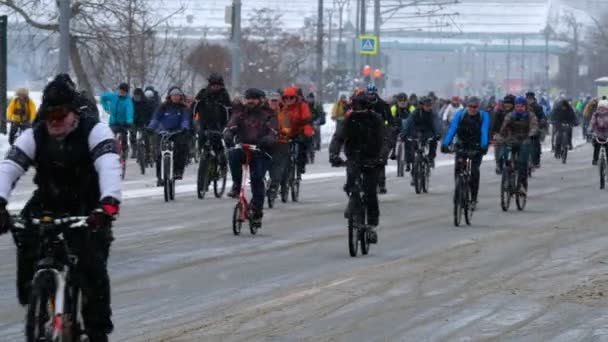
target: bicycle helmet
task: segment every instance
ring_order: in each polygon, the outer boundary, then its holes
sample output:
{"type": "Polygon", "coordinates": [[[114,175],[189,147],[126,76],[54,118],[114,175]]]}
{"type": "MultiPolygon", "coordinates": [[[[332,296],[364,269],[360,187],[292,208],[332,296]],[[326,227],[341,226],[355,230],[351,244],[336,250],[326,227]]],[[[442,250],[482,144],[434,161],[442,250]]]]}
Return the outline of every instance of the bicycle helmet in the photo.
{"type": "Polygon", "coordinates": [[[245,99],[261,99],[265,97],[265,95],[264,91],[261,90],[256,88],[250,88],[246,90],[244,94],[245,99]]]}
{"type": "Polygon", "coordinates": [[[378,92],[378,90],[375,84],[370,84],[372,83],[368,84],[366,89],[367,93],[372,94],[374,94],[378,92]]]}

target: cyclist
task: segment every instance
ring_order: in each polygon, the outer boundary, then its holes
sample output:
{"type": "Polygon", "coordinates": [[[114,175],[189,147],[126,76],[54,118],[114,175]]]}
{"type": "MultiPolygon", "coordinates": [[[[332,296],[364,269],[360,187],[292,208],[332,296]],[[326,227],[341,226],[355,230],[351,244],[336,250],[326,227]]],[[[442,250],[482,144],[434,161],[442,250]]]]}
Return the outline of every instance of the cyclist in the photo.
{"type": "Polygon", "coordinates": [[[453,96],[449,104],[445,109],[442,114],[442,118],[444,129],[444,131],[447,131],[450,126],[452,121],[454,117],[457,112],[463,109],[460,99],[461,98],[457,96],[453,96]]]}
{"type": "MultiPolygon", "coordinates": [[[[241,143],[255,145],[268,152],[277,141],[277,132],[279,127],[275,113],[269,108],[262,105],[262,100],[265,96],[264,92],[258,89],[250,88],[244,93],[245,103],[242,110],[234,112],[224,132],[224,139],[231,142],[236,138],[241,143]]],[[[252,213],[252,218],[255,223],[260,224],[263,217],[263,209],[265,189],[264,184],[264,177],[270,165],[270,161],[266,155],[254,153],[249,164],[252,195],[251,205],[252,213]]],[[[228,152],[233,185],[227,196],[234,198],[238,196],[240,191],[242,178],[242,170],[241,165],[245,159],[245,151],[238,149],[233,149],[228,152]]]]}
{"type": "Polygon", "coordinates": [[[297,88],[289,87],[283,90],[282,100],[283,106],[282,111],[285,111],[290,121],[290,129],[289,138],[299,144],[297,161],[299,170],[302,175],[306,172],[307,152],[311,147],[311,140],[314,134],[314,129],[311,124],[312,117],[309,108],[307,104],[299,100],[297,88]]]}
{"type": "MultiPolygon", "coordinates": [[[[600,100],[597,106],[597,110],[592,116],[590,122],[590,129],[593,135],[597,136],[603,140],[608,139],[608,100],[600,100]]],[[[594,149],[593,154],[592,165],[597,165],[598,161],[599,153],[599,147],[594,138],[593,143],[594,149]]]]}
{"type": "Polygon", "coordinates": [[[156,110],[157,109],[161,102],[159,93],[157,92],[153,86],[147,86],[144,90],[144,94],[146,97],[153,105],[154,110],[156,110]]]}
{"type": "MultiPolygon", "coordinates": [[[[429,152],[428,157],[430,165],[433,169],[434,165],[434,160],[436,155],[437,141],[440,137],[439,129],[437,126],[436,115],[432,111],[432,100],[427,97],[423,97],[420,101],[420,108],[413,113],[404,124],[402,132],[402,139],[405,140],[409,137],[425,139],[434,138],[434,139],[429,145],[429,152]]],[[[414,159],[414,149],[410,146],[407,151],[407,163],[413,163],[414,159]]]]}
{"type": "Polygon", "coordinates": [[[291,133],[291,122],[290,111],[285,110],[280,101],[279,93],[273,93],[269,95],[269,101],[270,107],[276,114],[278,121],[278,137],[277,142],[272,148],[272,164],[269,171],[270,179],[270,183],[268,191],[268,197],[276,198],[278,188],[282,180],[286,178],[287,175],[285,174],[289,157],[290,146],[289,145],[291,133]]]}
{"type": "Polygon", "coordinates": [[[104,110],[109,113],[109,124],[114,134],[120,134],[124,145],[122,147],[127,156],[128,148],[127,139],[128,129],[133,125],[134,117],[134,108],[132,99],[129,95],[129,85],[125,83],[121,83],[118,87],[118,92],[106,92],[101,95],[100,100],[104,110]]]}
{"type": "Polygon", "coordinates": [[[0,162],[0,231],[4,233],[12,226],[6,207],[13,185],[31,166],[35,166],[34,182],[37,188],[20,214],[27,223],[24,231],[13,234],[17,249],[17,294],[21,305],[29,304],[32,278],[35,272],[38,254],[37,230],[30,225],[31,218],[41,216],[43,212],[50,212],[56,216],[89,216],[88,222],[90,234],[71,233],[65,238],[72,251],[78,256],[81,287],[84,296],[82,314],[88,337],[91,342],[108,341],[107,336],[113,330],[110,301],[110,282],[107,270],[107,263],[112,236],[111,223],[118,213],[121,196],[120,164],[112,132],[106,124],[101,123],[89,112],[80,112],[84,101],[71,85],[57,79],[52,81],[45,87],[38,122],[33,129],[27,129],[16,141],[4,160],[0,162]]]}
{"type": "Polygon", "coordinates": [[[506,115],[512,112],[515,104],[515,95],[509,94],[504,97],[502,103],[502,107],[494,115],[492,122],[491,136],[493,137],[494,141],[494,148],[496,167],[496,174],[499,175],[502,173],[502,164],[501,160],[502,152],[503,139],[500,135],[500,130],[502,127],[503,122],[506,115]]]}
{"type": "MultiPolygon", "coordinates": [[[[155,110],[153,103],[144,96],[144,91],[140,88],[136,88],[133,92],[134,116],[134,125],[130,135],[130,142],[132,147],[136,146],[137,131],[140,131],[145,143],[145,151],[147,157],[151,150],[151,138],[147,132],[147,125],[150,121],[155,110]]],[[[133,147],[132,158],[135,158],[136,149],[133,147]]]]}
{"type": "Polygon", "coordinates": [[[546,134],[547,126],[548,125],[546,116],[542,107],[537,102],[535,95],[535,93],[530,91],[526,93],[526,98],[529,109],[531,111],[534,113],[538,121],[538,126],[539,128],[536,135],[532,138],[532,161],[535,168],[540,168],[542,149],[541,145],[544,140],[546,134]]]}
{"type": "Polygon", "coordinates": [[[11,100],[7,109],[6,116],[7,120],[12,124],[9,133],[9,144],[12,146],[15,140],[18,130],[21,128],[22,131],[30,127],[36,116],[36,107],[34,101],[29,98],[29,91],[25,88],[20,88],[16,90],[15,95],[11,100]]]}
{"type": "MultiPolygon", "coordinates": [[[[466,109],[456,112],[441,147],[442,153],[449,153],[449,146],[456,136],[458,140],[458,148],[467,151],[475,150],[479,152],[471,160],[471,185],[470,183],[472,204],[474,209],[476,205],[478,196],[480,177],[480,166],[482,162],[483,155],[487,153],[489,141],[490,115],[486,112],[480,110],[480,102],[478,97],[471,97],[468,100],[466,109]]],[[[464,157],[457,152],[455,160],[455,174],[457,175],[465,165],[461,162],[464,157]]]]}
{"type": "MultiPolygon", "coordinates": [[[[398,130],[399,123],[397,120],[393,120],[390,107],[386,102],[379,97],[377,87],[373,84],[368,84],[367,89],[366,90],[370,107],[371,110],[381,115],[387,128],[385,131],[384,144],[386,145],[383,149],[387,154],[384,158],[385,162],[388,158],[391,147],[395,145],[399,129],[398,130]]],[[[386,164],[382,169],[379,178],[379,194],[387,194],[386,181],[386,164]]]]}
{"type": "MultiPolygon", "coordinates": [[[[208,83],[207,87],[200,90],[195,98],[197,103],[194,111],[198,117],[200,131],[199,132],[199,146],[203,146],[206,142],[208,138],[207,131],[223,132],[227,125],[232,104],[229,94],[225,88],[224,79],[219,73],[211,73],[207,79],[208,83]]],[[[216,140],[215,137],[211,143],[216,155],[224,153],[222,144],[219,135],[216,140]]],[[[224,158],[221,158],[221,162],[225,162],[224,158]]],[[[227,165],[221,165],[222,168],[227,165]]]]}
{"type": "MultiPolygon", "coordinates": [[[[517,190],[524,195],[527,187],[528,163],[532,146],[531,141],[537,134],[538,130],[538,122],[536,116],[533,111],[528,111],[528,105],[526,99],[520,96],[516,98],[515,102],[514,111],[506,115],[501,128],[500,134],[503,139],[504,144],[508,144],[512,146],[513,152],[519,152],[519,159],[517,162],[517,166],[521,183],[521,188],[517,190]]],[[[502,161],[505,157],[505,150],[503,150],[503,154],[502,161]]]]}
{"type": "Polygon", "coordinates": [[[553,134],[552,133],[553,149],[555,150],[557,146],[557,142],[555,137],[562,124],[567,124],[571,126],[568,129],[568,139],[569,143],[568,148],[572,150],[572,126],[578,126],[578,120],[575,112],[568,102],[567,100],[560,100],[555,107],[552,114],[553,134]]]}
{"type": "MultiPolygon", "coordinates": [[[[344,189],[348,193],[354,190],[355,180],[359,170],[363,175],[363,182],[362,186],[367,200],[367,224],[371,227],[372,233],[370,239],[370,243],[377,243],[377,234],[375,230],[379,223],[378,185],[379,175],[385,163],[383,159],[385,155],[384,132],[385,126],[381,115],[369,109],[368,97],[364,94],[357,94],[351,100],[352,110],[347,116],[339,130],[335,132],[332,138],[329,149],[330,162],[332,166],[341,166],[344,162],[339,155],[344,146],[344,153],[348,160],[347,167],[347,180],[344,189]]],[[[349,207],[344,216],[348,217],[349,207]]]]}
{"type": "MultiPolygon", "coordinates": [[[[391,108],[391,112],[393,119],[396,124],[398,134],[400,134],[402,124],[410,115],[408,99],[407,95],[404,93],[400,93],[395,96],[396,103],[391,108]]],[[[391,161],[396,159],[396,147],[397,139],[395,139],[395,145],[392,146],[390,157],[391,161]]],[[[406,171],[410,172],[410,167],[409,163],[406,163],[406,171]]],[[[405,141],[404,144],[408,144],[405,141]]]]}
{"type": "Polygon", "coordinates": [[[340,126],[345,118],[349,108],[349,105],[347,100],[347,96],[344,94],[342,94],[339,99],[334,105],[332,109],[332,112],[331,119],[336,122],[336,128],[337,130],[339,125],[340,126]]]}
{"type": "Polygon", "coordinates": [[[307,95],[306,99],[312,118],[312,122],[315,132],[313,138],[313,147],[315,151],[320,151],[321,147],[321,126],[325,125],[326,121],[326,114],[323,107],[321,103],[315,101],[315,96],[312,92],[307,95]]]}
{"type": "MultiPolygon", "coordinates": [[[[172,136],[174,143],[174,178],[181,181],[185,169],[188,153],[188,135],[190,124],[189,111],[185,103],[185,97],[183,91],[178,87],[170,87],[166,100],[158,108],[155,112],[148,126],[150,129],[154,130],[158,133],[165,132],[174,132],[178,131],[181,132],[172,136]]],[[[160,149],[157,154],[156,170],[157,178],[157,186],[163,185],[161,178],[161,153],[160,149]]]]}

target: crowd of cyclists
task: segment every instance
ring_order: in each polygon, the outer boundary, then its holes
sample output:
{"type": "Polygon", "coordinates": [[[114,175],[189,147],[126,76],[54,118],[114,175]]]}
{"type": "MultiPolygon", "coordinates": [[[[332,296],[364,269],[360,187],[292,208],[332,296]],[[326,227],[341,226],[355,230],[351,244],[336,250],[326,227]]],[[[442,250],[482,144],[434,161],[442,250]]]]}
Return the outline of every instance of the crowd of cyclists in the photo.
{"type": "MultiPolygon", "coordinates": [[[[163,101],[153,87],[131,89],[127,83],[120,84],[115,91],[100,94],[100,104],[109,116],[108,125],[101,123],[96,103],[64,74],[59,75],[45,87],[40,108],[36,108],[26,89],[18,89],[8,108],[6,117],[10,123],[9,141],[12,147],[0,165],[0,234],[11,230],[18,249],[17,290],[20,304],[30,304],[32,288],[31,280],[36,268],[39,241],[31,223],[33,218],[49,215],[89,216],[86,222],[91,229],[91,234],[70,233],[67,239],[81,261],[80,269],[83,274],[82,292],[87,298],[82,308],[84,324],[90,341],[105,341],[112,328],[107,260],[112,237],[111,225],[119,211],[121,200],[121,163],[142,153],[156,164],[157,186],[163,186],[166,180],[161,176],[160,155],[157,145],[159,136],[169,131],[175,147],[174,164],[174,180],[182,180],[185,169],[202,146],[210,146],[215,155],[221,155],[219,168],[230,170],[233,185],[227,196],[237,198],[242,188],[242,163],[249,164],[252,197],[250,211],[252,223],[261,226],[265,198],[275,199],[286,177],[289,161],[294,159],[298,177],[306,173],[306,166],[314,160],[314,152],[321,148],[321,128],[325,123],[326,112],[313,93],[305,94],[300,87],[292,86],[272,92],[251,88],[231,99],[220,74],[212,73],[206,86],[191,98],[178,87],[169,88],[163,101]],[[12,230],[14,218],[5,209],[15,182],[34,165],[36,190],[20,214],[30,229],[12,230]],[[243,146],[255,146],[255,153],[248,153],[243,146]],[[146,148],[137,150],[138,138],[146,148]]],[[[526,197],[529,174],[541,165],[541,145],[553,123],[552,145],[555,150],[562,148],[572,149],[572,127],[582,123],[584,134],[593,134],[604,140],[608,138],[608,99],[588,99],[580,105],[560,96],[552,106],[543,96],[538,102],[535,93],[529,92],[523,96],[507,95],[502,99],[474,97],[441,99],[432,92],[422,97],[400,93],[387,100],[382,99],[375,85],[369,84],[365,88],[355,89],[350,96],[342,95],[333,106],[330,116],[335,123],[335,131],[329,144],[329,163],[335,167],[346,166],[345,193],[364,193],[366,225],[370,228],[370,243],[378,243],[376,228],[380,224],[379,194],[386,194],[386,166],[388,161],[400,158],[397,145],[404,144],[404,168],[414,179],[415,141],[429,142],[426,157],[430,169],[434,168],[438,144],[442,153],[455,153],[455,175],[470,165],[470,200],[474,210],[478,199],[481,163],[490,146],[494,146],[497,175],[502,173],[508,153],[517,153],[518,193],[526,197]],[[564,127],[568,146],[560,146],[555,133],[564,127]]],[[[599,144],[594,140],[593,165],[598,162],[599,144]]],[[[347,219],[355,209],[349,203],[344,214],[347,219]]]]}

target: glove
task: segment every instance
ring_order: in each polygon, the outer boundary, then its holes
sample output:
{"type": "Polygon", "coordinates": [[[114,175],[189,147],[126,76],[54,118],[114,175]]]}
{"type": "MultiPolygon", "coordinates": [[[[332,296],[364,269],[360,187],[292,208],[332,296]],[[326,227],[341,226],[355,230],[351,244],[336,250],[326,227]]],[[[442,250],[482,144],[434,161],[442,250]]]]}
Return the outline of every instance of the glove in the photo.
{"type": "Polygon", "coordinates": [[[111,226],[111,222],[118,216],[119,212],[119,202],[116,200],[110,197],[102,199],[101,203],[100,208],[94,210],[89,216],[87,220],[87,224],[92,230],[96,230],[108,228],[111,226]]]}
{"type": "Polygon", "coordinates": [[[442,143],[441,147],[441,151],[442,153],[446,153],[446,154],[451,152],[449,146],[447,145],[443,145],[442,143]]]}
{"type": "Polygon", "coordinates": [[[439,135],[437,135],[434,137],[436,141],[439,141],[441,138],[441,136],[439,135]]]}
{"type": "Polygon", "coordinates": [[[229,130],[227,130],[223,132],[224,140],[227,146],[231,146],[233,144],[234,136],[233,132],[229,130]]]}
{"type": "Polygon", "coordinates": [[[345,163],[343,159],[340,156],[336,155],[330,155],[330,159],[329,160],[332,167],[337,167],[341,166],[345,163]]]}
{"type": "Polygon", "coordinates": [[[6,200],[0,198],[0,235],[1,235],[5,233],[10,229],[12,224],[10,216],[7,210],[6,209],[6,204],[7,204],[6,200]]]}
{"type": "Polygon", "coordinates": [[[313,136],[315,132],[312,126],[310,125],[305,125],[304,128],[304,135],[309,138],[313,136]]]}

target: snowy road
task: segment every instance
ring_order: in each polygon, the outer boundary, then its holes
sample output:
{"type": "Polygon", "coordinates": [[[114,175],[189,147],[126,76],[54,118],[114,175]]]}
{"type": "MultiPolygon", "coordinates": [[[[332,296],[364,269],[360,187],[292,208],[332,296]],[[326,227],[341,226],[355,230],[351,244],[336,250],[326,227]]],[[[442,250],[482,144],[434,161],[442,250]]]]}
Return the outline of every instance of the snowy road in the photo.
{"type": "MultiPolygon", "coordinates": [[[[370,256],[353,258],[348,255],[345,222],[341,216],[347,199],[342,192],[343,170],[328,167],[326,154],[318,158],[320,164],[311,167],[302,189],[302,203],[277,204],[277,209],[267,210],[262,231],[256,236],[232,236],[230,223],[234,200],[197,199],[194,190],[194,168],[190,168],[175,202],[166,204],[150,176],[140,177],[131,165],[125,185],[126,200],[116,228],[110,263],[113,291],[115,332],[111,341],[304,341],[471,341],[488,340],[531,341],[608,341],[608,233],[605,229],[608,205],[608,192],[599,190],[596,170],[590,166],[590,146],[575,150],[565,166],[544,155],[544,166],[531,181],[529,202],[525,212],[499,210],[499,179],[493,172],[494,162],[483,162],[480,205],[471,227],[453,228],[451,215],[452,167],[448,161],[442,162],[432,175],[430,195],[415,195],[408,178],[395,178],[393,171],[389,176],[389,194],[381,197],[382,214],[378,245],[372,247],[370,256]]],[[[24,310],[16,304],[14,247],[9,236],[0,240],[0,341],[22,340],[24,310]]],[[[28,177],[16,188],[15,204],[25,200],[32,188],[28,177]]]]}

